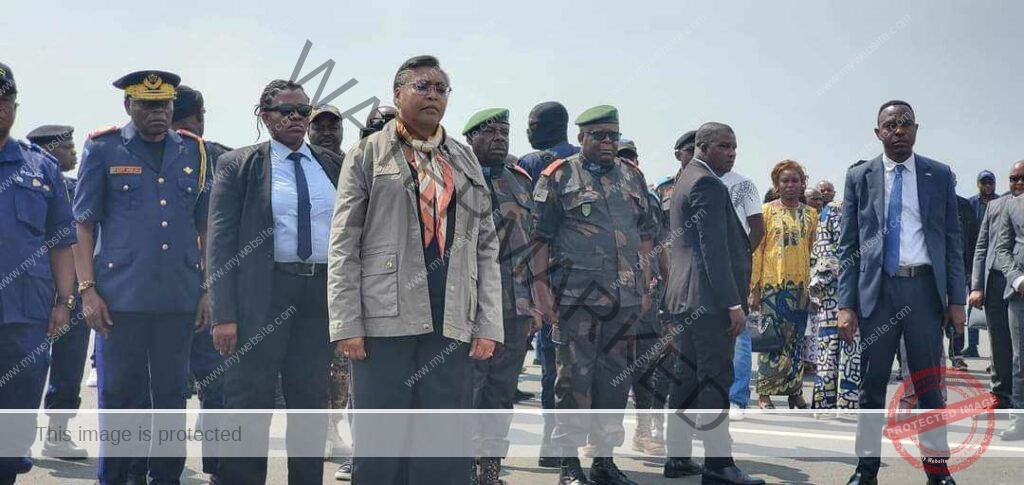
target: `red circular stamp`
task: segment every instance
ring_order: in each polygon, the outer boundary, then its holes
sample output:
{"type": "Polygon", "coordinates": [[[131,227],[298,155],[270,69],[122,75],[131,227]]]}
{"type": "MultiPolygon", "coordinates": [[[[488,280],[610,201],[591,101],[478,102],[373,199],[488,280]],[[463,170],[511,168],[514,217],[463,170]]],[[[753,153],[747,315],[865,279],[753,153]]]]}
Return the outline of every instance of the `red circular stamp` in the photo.
{"type": "Polygon", "coordinates": [[[940,463],[932,470],[918,458],[912,456],[909,450],[903,445],[902,440],[908,437],[925,457],[936,457],[949,456],[946,465],[951,473],[961,471],[977,461],[990,445],[995,428],[995,409],[998,399],[987,391],[978,380],[966,372],[950,367],[939,366],[915,372],[910,379],[905,379],[894,394],[887,409],[887,423],[884,429],[884,435],[889,438],[900,455],[910,464],[929,473],[939,472],[940,463]],[[918,438],[919,433],[935,429],[965,420],[970,423],[970,431],[961,444],[949,443],[949,452],[931,449],[921,443],[918,438]],[[920,395],[930,391],[945,393],[946,407],[915,413],[914,408],[920,395]],[[979,429],[982,425],[984,415],[984,430],[979,429]]]}

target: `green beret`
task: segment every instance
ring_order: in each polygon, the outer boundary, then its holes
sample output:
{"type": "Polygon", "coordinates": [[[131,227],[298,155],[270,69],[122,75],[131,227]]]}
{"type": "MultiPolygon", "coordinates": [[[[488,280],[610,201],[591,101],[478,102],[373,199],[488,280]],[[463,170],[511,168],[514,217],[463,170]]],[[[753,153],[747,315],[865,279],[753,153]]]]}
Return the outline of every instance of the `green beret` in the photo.
{"type": "Polygon", "coordinates": [[[618,123],[618,113],[615,107],[608,105],[599,105],[586,110],[577,117],[575,121],[575,125],[583,126],[600,123],[618,123]]]}
{"type": "Polygon", "coordinates": [[[479,111],[471,117],[463,129],[462,134],[466,135],[484,124],[503,123],[507,124],[509,121],[509,110],[504,108],[490,108],[479,111]]]}

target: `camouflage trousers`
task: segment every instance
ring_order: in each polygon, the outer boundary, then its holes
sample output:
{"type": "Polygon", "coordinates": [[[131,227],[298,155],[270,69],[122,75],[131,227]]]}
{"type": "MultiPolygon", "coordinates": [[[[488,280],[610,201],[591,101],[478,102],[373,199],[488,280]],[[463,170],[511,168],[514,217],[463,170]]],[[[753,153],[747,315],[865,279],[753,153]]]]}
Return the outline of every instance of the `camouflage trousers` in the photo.
{"type": "MultiPolygon", "coordinates": [[[[519,376],[527,350],[527,340],[532,317],[518,317],[504,319],[504,343],[498,345],[492,357],[486,361],[474,361],[473,401],[475,409],[513,409],[514,402],[519,376]]],[[[513,418],[512,413],[506,414],[478,414],[474,440],[480,456],[502,458],[507,455],[509,444],[507,437],[513,418]]]]}
{"type": "MultiPolygon", "coordinates": [[[[567,306],[560,309],[559,321],[551,330],[556,349],[556,368],[555,393],[556,409],[580,409],[625,410],[628,398],[628,391],[633,379],[628,373],[628,353],[630,328],[638,325],[640,308],[636,306],[618,308],[602,307],[567,306]]],[[[578,448],[587,443],[588,434],[596,456],[611,456],[614,447],[622,445],[624,439],[623,412],[595,414],[557,414],[551,444],[560,449],[563,457],[576,457],[578,448]]]]}
{"type": "Polygon", "coordinates": [[[656,311],[652,309],[640,319],[639,327],[632,337],[633,342],[629,350],[628,361],[632,367],[632,387],[634,398],[634,408],[639,409],[662,409],[667,405],[669,380],[662,372],[657,371],[655,367],[665,353],[666,345],[657,346],[663,334],[663,325],[656,311]]]}
{"type": "MultiPolygon", "coordinates": [[[[328,408],[333,410],[344,409],[348,407],[350,387],[349,385],[350,377],[350,363],[349,359],[337,353],[334,353],[332,359],[329,369],[329,385],[328,408]]],[[[329,423],[332,429],[337,430],[337,424],[341,422],[343,414],[339,413],[331,413],[329,423]]]]}

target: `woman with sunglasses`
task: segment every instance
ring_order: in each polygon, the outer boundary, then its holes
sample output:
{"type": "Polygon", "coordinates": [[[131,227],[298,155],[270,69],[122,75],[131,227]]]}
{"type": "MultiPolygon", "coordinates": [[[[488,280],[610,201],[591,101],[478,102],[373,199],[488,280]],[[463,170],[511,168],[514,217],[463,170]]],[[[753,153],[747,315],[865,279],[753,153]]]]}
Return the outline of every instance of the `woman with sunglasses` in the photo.
{"type": "MultiPolygon", "coordinates": [[[[208,269],[212,308],[214,345],[220,353],[238,357],[225,376],[225,409],[273,409],[276,379],[279,375],[288,409],[326,409],[328,400],[328,372],[332,350],[328,338],[327,297],[327,246],[341,156],[304,142],[312,107],[301,86],[291,81],[274,80],[264,88],[254,113],[268,130],[271,140],[227,153],[219,159],[210,202],[208,269]]],[[[243,426],[244,441],[229,444],[242,450],[226,450],[218,466],[219,484],[265,484],[270,414],[225,415],[225,429],[243,426]]],[[[322,483],[323,467],[321,458],[326,437],[325,415],[295,413],[288,416],[287,428],[289,483],[322,483]]]]}
{"type": "MultiPolygon", "coordinates": [[[[404,62],[392,83],[399,116],[349,150],[342,168],[331,235],[328,284],[331,340],[337,343],[338,351],[352,360],[352,406],[359,411],[382,409],[471,409],[474,360],[488,360],[504,337],[497,239],[491,213],[492,199],[472,150],[449,135],[441,124],[451,89],[449,78],[433,56],[418,56],[404,62]]],[[[361,414],[355,418],[356,442],[352,483],[377,485],[436,484],[470,484],[472,471],[471,442],[465,415],[451,414],[361,414]]]]}

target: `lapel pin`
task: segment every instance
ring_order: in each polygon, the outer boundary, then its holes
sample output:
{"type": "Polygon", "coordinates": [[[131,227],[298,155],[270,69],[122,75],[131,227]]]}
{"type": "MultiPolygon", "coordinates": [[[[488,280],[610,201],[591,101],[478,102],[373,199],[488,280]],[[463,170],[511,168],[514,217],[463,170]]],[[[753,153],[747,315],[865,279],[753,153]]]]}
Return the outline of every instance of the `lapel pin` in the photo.
{"type": "Polygon", "coordinates": [[[194,170],[190,167],[186,166],[183,170],[187,175],[190,175],[193,171],[194,170]]]}

